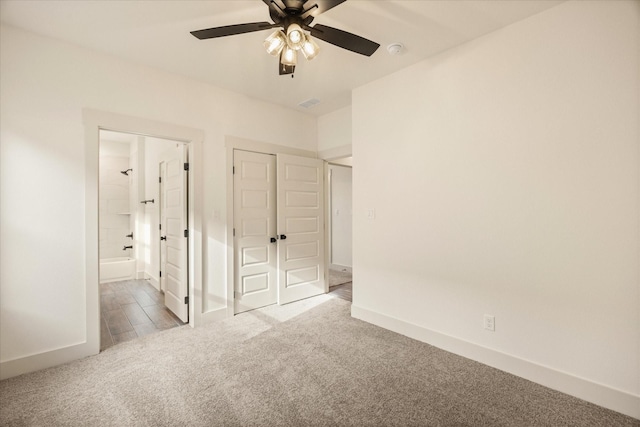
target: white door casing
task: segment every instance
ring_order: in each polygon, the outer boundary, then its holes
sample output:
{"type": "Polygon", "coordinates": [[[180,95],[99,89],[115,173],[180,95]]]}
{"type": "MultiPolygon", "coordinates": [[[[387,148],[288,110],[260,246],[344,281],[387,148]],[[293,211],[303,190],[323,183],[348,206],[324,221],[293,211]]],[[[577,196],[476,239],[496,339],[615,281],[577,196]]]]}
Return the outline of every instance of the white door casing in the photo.
{"type": "Polygon", "coordinates": [[[161,244],[162,248],[161,272],[161,285],[164,291],[166,307],[184,322],[188,322],[188,279],[187,194],[186,190],[187,186],[188,172],[184,166],[186,162],[186,146],[180,145],[175,149],[169,150],[160,156],[164,166],[164,175],[162,185],[161,205],[162,215],[162,237],[161,244]]]}
{"type": "Polygon", "coordinates": [[[276,158],[272,155],[243,151],[234,149],[234,269],[235,285],[234,312],[238,313],[276,303],[277,299],[277,258],[276,242],[271,240],[276,237],[276,158]]]}
{"type": "Polygon", "coordinates": [[[278,303],[283,304],[321,294],[325,292],[324,207],[324,162],[319,159],[277,154],[277,230],[279,239],[278,246],[278,303]]]}
{"type": "Polygon", "coordinates": [[[160,227],[159,232],[159,243],[160,255],[159,257],[160,263],[159,284],[161,292],[165,292],[166,286],[165,282],[166,278],[166,273],[163,277],[162,271],[166,270],[166,246],[164,243],[164,235],[163,228],[166,221],[164,212],[166,211],[164,206],[166,198],[164,192],[164,183],[166,183],[166,161],[159,161],[159,198],[158,202],[159,210],[160,227]]]}

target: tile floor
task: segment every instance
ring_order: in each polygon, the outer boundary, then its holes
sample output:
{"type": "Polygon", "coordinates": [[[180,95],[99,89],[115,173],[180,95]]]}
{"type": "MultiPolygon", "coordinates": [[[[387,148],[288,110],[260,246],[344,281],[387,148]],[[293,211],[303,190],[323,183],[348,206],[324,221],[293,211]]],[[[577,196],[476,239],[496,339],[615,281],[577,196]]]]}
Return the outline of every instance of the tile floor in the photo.
{"type": "Polygon", "coordinates": [[[348,282],[340,285],[334,286],[329,288],[329,294],[335,297],[343,299],[352,302],[352,282],[348,282]]]}
{"type": "Polygon", "coordinates": [[[164,306],[164,295],[153,287],[147,280],[129,280],[104,284],[100,284],[101,300],[101,351],[106,349],[118,343],[163,330],[184,325],[173,313],[164,306]]]}

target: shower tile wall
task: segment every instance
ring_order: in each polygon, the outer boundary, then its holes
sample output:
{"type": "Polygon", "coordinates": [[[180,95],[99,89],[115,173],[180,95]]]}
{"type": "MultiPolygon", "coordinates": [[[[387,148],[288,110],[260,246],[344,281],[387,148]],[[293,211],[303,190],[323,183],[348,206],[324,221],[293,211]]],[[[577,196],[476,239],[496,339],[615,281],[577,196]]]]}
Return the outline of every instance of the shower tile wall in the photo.
{"type": "Polygon", "coordinates": [[[100,165],[99,204],[100,224],[100,259],[109,258],[131,256],[132,250],[123,251],[123,246],[132,245],[133,240],[125,236],[131,233],[130,223],[129,186],[130,177],[120,172],[129,169],[129,157],[100,156],[100,165]]]}

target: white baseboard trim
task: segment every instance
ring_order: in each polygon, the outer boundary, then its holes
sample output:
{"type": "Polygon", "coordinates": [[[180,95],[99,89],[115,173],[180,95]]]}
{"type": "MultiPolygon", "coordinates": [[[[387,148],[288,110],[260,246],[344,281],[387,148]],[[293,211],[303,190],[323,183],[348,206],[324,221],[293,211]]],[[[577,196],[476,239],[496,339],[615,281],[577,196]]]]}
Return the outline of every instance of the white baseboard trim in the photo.
{"type": "Polygon", "coordinates": [[[145,279],[149,280],[150,284],[156,288],[156,290],[160,291],[160,286],[159,282],[157,278],[145,273],[145,279]]]}
{"type": "Polygon", "coordinates": [[[485,347],[444,334],[352,304],[351,313],[353,317],[426,343],[537,383],[553,389],[635,418],[640,419],[640,395],[636,395],[601,384],[583,378],[485,347]]]}
{"type": "Polygon", "coordinates": [[[331,269],[341,271],[346,270],[347,272],[352,273],[352,267],[335,264],[330,264],[329,267],[331,269]]]}
{"type": "Polygon", "coordinates": [[[201,318],[201,325],[212,323],[229,317],[228,311],[226,307],[221,308],[202,313],[201,318]]]}
{"type": "Polygon", "coordinates": [[[16,359],[0,362],[0,380],[2,380],[23,374],[33,372],[74,361],[85,357],[99,353],[99,348],[94,348],[86,342],[78,344],[16,359]]]}

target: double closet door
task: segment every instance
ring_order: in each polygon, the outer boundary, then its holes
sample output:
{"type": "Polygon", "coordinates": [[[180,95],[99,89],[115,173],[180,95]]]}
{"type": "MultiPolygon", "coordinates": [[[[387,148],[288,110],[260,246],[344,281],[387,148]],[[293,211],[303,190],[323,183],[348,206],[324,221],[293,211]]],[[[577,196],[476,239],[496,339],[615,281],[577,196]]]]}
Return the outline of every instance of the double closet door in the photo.
{"type": "Polygon", "coordinates": [[[234,309],[238,313],[276,303],[283,304],[317,295],[325,292],[324,227],[324,209],[323,160],[286,155],[276,155],[234,150],[234,276],[235,280],[234,309]]]}

